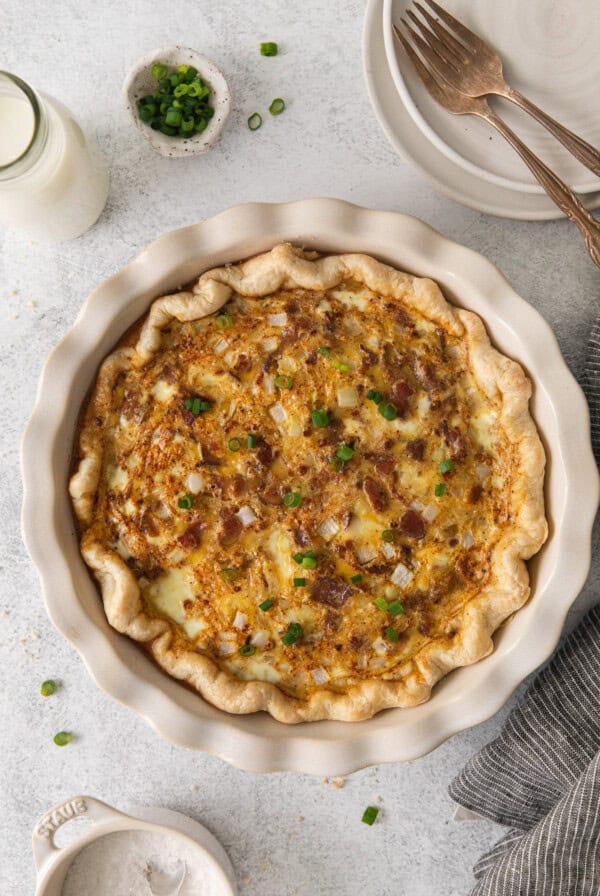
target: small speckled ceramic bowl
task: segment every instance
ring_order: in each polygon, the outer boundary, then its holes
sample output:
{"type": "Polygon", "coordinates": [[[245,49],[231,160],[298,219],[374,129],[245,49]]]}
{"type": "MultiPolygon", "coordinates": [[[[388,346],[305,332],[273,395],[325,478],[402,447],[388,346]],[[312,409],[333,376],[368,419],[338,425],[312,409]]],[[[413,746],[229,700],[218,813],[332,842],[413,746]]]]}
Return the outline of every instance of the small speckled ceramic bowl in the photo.
{"type": "Polygon", "coordinates": [[[138,60],[126,79],[123,88],[125,101],[128,112],[135,126],[148,142],[154,151],[166,157],[179,158],[204,153],[218,140],[229,114],[231,98],[227,83],[222,73],[210,60],[191,48],[180,46],[167,46],[152,51],[138,60]],[[172,69],[184,64],[194,66],[203,80],[211,87],[211,104],[216,112],[202,133],[195,133],[189,137],[171,137],[153,129],[140,119],[137,108],[137,101],[144,96],[154,93],[157,83],[151,74],[151,68],[154,63],[161,63],[172,69]]]}

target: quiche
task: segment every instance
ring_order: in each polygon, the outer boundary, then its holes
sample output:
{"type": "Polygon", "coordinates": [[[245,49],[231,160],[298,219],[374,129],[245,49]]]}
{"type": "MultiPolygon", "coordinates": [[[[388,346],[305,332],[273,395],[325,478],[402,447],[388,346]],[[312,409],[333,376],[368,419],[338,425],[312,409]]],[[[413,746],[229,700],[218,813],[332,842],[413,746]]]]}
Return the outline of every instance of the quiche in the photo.
{"type": "Polygon", "coordinates": [[[416,278],[361,254],[319,256],[284,243],[265,254],[203,273],[191,288],[158,299],[103,363],[81,417],[70,484],[84,558],[98,582],[109,624],[144,647],[165,672],[189,685],[214,706],[235,714],[263,710],[285,723],[324,719],[361,720],[389,707],[408,707],[427,700],[435,683],[452,669],[479,661],[493,649],[492,633],[529,598],[526,560],[539,550],[548,533],[543,504],[544,452],[528,407],[532,387],[521,367],[492,347],[480,317],[448,302],[433,280],[416,278]]]}

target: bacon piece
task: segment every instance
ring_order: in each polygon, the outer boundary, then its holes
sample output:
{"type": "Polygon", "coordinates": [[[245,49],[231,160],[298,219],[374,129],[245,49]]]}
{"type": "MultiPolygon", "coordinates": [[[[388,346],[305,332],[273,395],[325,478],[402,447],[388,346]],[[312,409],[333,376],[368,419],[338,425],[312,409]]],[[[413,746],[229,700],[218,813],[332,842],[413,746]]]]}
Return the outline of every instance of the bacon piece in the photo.
{"type": "Polygon", "coordinates": [[[240,373],[249,371],[252,367],[253,363],[251,358],[244,354],[240,354],[240,355],[234,367],[235,373],[240,373]]]}
{"type": "Polygon", "coordinates": [[[182,418],[186,424],[186,425],[191,426],[194,424],[196,418],[192,412],[186,408],[183,402],[181,404],[180,411],[182,418]]]}
{"type": "Polygon", "coordinates": [[[379,483],[370,476],[366,476],[363,485],[363,489],[373,509],[378,512],[385,511],[389,506],[390,499],[388,491],[383,484],[379,483]]]}
{"type": "Polygon", "coordinates": [[[221,483],[223,491],[228,497],[233,497],[237,498],[246,493],[247,487],[247,479],[240,474],[236,474],[230,477],[222,477],[221,483]]]}
{"type": "Polygon", "coordinates": [[[256,456],[260,464],[266,467],[272,463],[273,459],[273,451],[270,445],[265,442],[261,442],[258,447],[256,451],[256,456]]]}
{"type": "Polygon", "coordinates": [[[326,630],[333,631],[337,631],[339,628],[341,623],[341,619],[339,614],[330,610],[328,610],[325,616],[323,623],[326,630]]]}
{"type": "Polygon", "coordinates": [[[257,491],[257,495],[260,501],[264,504],[275,506],[282,504],[283,492],[282,486],[276,483],[271,483],[258,489],[257,491]]]}
{"type": "Polygon", "coordinates": [[[406,446],[406,453],[413,459],[419,461],[423,460],[425,451],[426,444],[423,439],[418,439],[409,441],[406,446]]]}
{"type": "Polygon", "coordinates": [[[350,649],[356,652],[366,648],[368,643],[368,642],[364,635],[352,634],[349,640],[349,645],[350,649]]]}
{"type": "Polygon", "coordinates": [[[410,397],[414,394],[414,390],[410,383],[405,379],[401,378],[394,382],[391,389],[392,400],[396,407],[399,417],[405,416],[410,407],[410,397]]]}
{"type": "Polygon", "coordinates": [[[179,372],[176,368],[171,365],[166,364],[162,369],[158,375],[159,379],[166,382],[170,384],[176,384],[179,379],[179,372]]]}
{"type": "Polygon", "coordinates": [[[368,458],[373,461],[375,470],[381,475],[390,475],[394,470],[396,465],[393,456],[383,453],[376,453],[368,455],[368,458]]]}
{"type": "Polygon", "coordinates": [[[294,532],[294,540],[296,544],[302,547],[307,546],[310,542],[310,537],[301,527],[297,527],[294,532]]]}
{"type": "Polygon", "coordinates": [[[190,550],[196,548],[201,544],[204,527],[204,523],[201,521],[196,521],[191,524],[181,536],[177,539],[179,543],[183,547],[190,550]]]}
{"type": "Polygon", "coordinates": [[[379,361],[378,355],[361,344],[359,347],[361,351],[365,356],[360,368],[364,370],[376,365],[379,361]]]}
{"type": "Polygon", "coordinates": [[[139,393],[134,391],[129,391],[125,393],[122,401],[120,410],[122,415],[127,421],[138,423],[142,421],[145,414],[145,410],[140,404],[139,397],[140,399],[139,393]]]}
{"type": "Polygon", "coordinates": [[[221,513],[221,531],[218,537],[219,542],[222,547],[231,547],[239,538],[243,529],[242,523],[237,516],[228,512],[221,513]]]}
{"type": "Polygon", "coordinates": [[[433,365],[429,362],[417,356],[413,356],[410,363],[413,372],[417,380],[424,390],[428,392],[438,389],[440,384],[437,379],[433,365]]]}
{"type": "Polygon", "coordinates": [[[464,459],[468,452],[469,443],[467,437],[460,432],[458,428],[450,428],[445,419],[441,426],[445,442],[449,447],[451,456],[454,460],[459,461],[464,459]]]}
{"type": "Polygon", "coordinates": [[[425,534],[425,523],[421,516],[413,509],[408,509],[403,515],[400,521],[400,527],[403,533],[408,536],[417,540],[421,540],[425,534]]]}
{"type": "Polygon", "coordinates": [[[157,536],[159,533],[159,524],[154,515],[148,511],[143,513],[140,522],[140,527],[142,531],[153,537],[157,536]]]}
{"type": "Polygon", "coordinates": [[[353,591],[346,583],[331,577],[320,577],[315,582],[311,590],[311,599],[317,603],[324,604],[337,609],[341,608],[348,600],[352,595],[353,591]]]}
{"type": "Polygon", "coordinates": [[[469,504],[473,504],[478,503],[482,495],[483,491],[483,486],[480,484],[476,484],[470,489],[467,500],[469,504]]]}

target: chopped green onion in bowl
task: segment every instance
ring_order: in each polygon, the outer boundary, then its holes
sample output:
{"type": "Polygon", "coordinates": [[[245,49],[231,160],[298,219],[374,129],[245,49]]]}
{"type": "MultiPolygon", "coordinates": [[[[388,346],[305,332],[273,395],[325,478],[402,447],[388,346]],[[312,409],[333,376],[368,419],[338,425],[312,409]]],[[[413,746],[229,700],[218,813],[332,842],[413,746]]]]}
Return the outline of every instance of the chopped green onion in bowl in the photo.
{"type": "Polygon", "coordinates": [[[137,99],[136,104],[138,116],[143,123],[169,137],[189,138],[205,129],[215,112],[210,100],[212,87],[204,81],[194,66],[188,65],[179,65],[176,69],[170,68],[163,63],[157,62],[150,67],[150,73],[156,84],[152,93],[148,93],[137,99]]]}

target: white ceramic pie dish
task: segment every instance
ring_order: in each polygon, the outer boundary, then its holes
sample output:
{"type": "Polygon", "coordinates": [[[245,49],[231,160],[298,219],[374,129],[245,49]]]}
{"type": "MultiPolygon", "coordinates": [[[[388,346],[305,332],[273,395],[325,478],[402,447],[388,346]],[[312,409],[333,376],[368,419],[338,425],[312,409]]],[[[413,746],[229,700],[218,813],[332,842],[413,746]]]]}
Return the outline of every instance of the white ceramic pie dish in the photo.
{"type": "Polygon", "coordinates": [[[370,764],[418,758],[457,732],[487,719],[502,706],[517,685],[549,656],[558,641],[567,612],[585,580],[590,565],[590,534],[598,502],[598,474],[590,447],[588,410],[583,394],[564,363],[554,336],[542,317],[513,291],[499,271],[482,256],[451,242],[420,221],[404,215],[365,209],[336,200],[317,199],[284,204],[249,204],[236,207],[202,223],[168,233],[150,245],[124,269],[99,285],[87,299],[75,324],[51,354],[41,376],[36,404],[23,440],[22,461],[24,484],[23,529],[28,550],[39,572],[46,606],[53,623],[79,650],[93,679],[109,694],[143,715],[162,735],[179,744],[212,752],[243,768],[256,771],[288,770],[322,774],[345,774],[370,764]],[[163,674],[134,643],[109,627],[94,583],[80,555],[67,488],[70,457],[78,412],[101,360],[155,297],[174,290],[209,268],[265,250],[284,240],[330,252],[364,252],[411,273],[436,278],[450,299],[482,315],[499,350],[523,363],[534,383],[532,410],[548,453],[547,502],[551,536],[530,567],[533,592],[529,603],[496,634],[494,654],[473,666],[456,670],[437,685],[429,702],[413,708],[389,710],[361,723],[321,722],[285,726],[264,713],[240,717],[219,711],[183,685],[163,674]]]}

